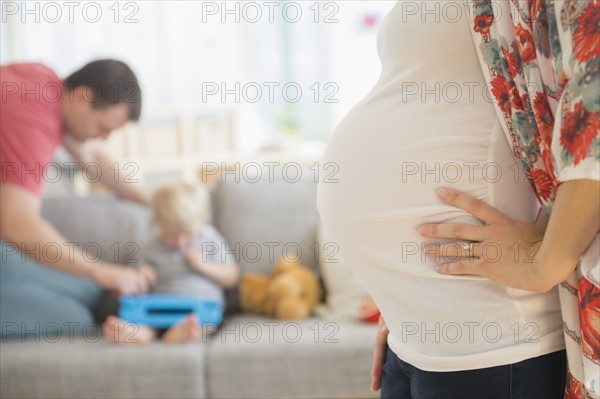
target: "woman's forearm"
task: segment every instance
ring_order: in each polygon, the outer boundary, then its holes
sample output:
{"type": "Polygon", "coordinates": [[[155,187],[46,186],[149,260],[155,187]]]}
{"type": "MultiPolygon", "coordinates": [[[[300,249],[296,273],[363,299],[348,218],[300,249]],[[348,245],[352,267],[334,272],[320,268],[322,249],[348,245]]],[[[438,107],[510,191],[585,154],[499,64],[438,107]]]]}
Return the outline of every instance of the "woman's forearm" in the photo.
{"type": "Polygon", "coordinates": [[[600,228],[600,182],[595,180],[583,179],[564,182],[559,185],[551,216],[542,242],[536,257],[536,261],[531,268],[534,274],[534,278],[539,279],[541,291],[547,291],[568,277],[574,270],[579,260],[600,228]]]}

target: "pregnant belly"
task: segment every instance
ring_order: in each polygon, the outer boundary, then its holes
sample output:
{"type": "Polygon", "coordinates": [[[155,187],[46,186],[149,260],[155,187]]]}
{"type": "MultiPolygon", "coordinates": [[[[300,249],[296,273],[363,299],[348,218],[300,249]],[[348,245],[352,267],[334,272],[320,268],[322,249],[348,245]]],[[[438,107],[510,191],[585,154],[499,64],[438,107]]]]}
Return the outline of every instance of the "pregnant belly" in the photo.
{"type": "MultiPolygon", "coordinates": [[[[421,223],[452,222],[480,223],[462,210],[442,204],[435,195],[435,189],[444,186],[459,189],[484,200],[488,200],[489,182],[497,172],[489,161],[493,120],[474,125],[470,108],[464,108],[460,114],[453,113],[452,123],[447,123],[451,118],[438,114],[432,119],[430,109],[426,107],[410,112],[386,112],[378,107],[363,104],[350,113],[339,125],[326,151],[324,162],[334,163],[338,166],[337,183],[320,183],[318,198],[319,211],[329,238],[338,244],[340,255],[353,260],[359,265],[373,264],[414,274],[420,274],[438,278],[447,278],[435,273],[434,262],[424,257],[421,249],[426,241],[417,234],[417,228],[421,223]]],[[[435,240],[442,243],[449,240],[435,240]]]]}
{"type": "Polygon", "coordinates": [[[537,323],[541,336],[555,332],[560,343],[560,322],[556,297],[509,289],[488,280],[473,276],[447,276],[436,273],[435,264],[446,259],[432,259],[424,256],[423,246],[427,242],[447,242],[451,240],[422,239],[417,232],[419,224],[444,222],[482,224],[478,220],[460,209],[442,204],[435,195],[436,188],[447,186],[466,192],[489,203],[509,216],[525,222],[532,222],[536,213],[536,200],[527,182],[514,180],[511,168],[515,163],[499,123],[483,111],[476,115],[473,108],[458,109],[451,115],[435,112],[435,107],[395,107],[387,108],[363,103],[357,107],[340,123],[329,144],[323,161],[338,164],[337,182],[319,182],[317,205],[322,219],[325,240],[338,246],[337,256],[341,264],[351,268],[377,304],[391,332],[389,343],[393,350],[407,361],[437,370],[458,367],[454,357],[475,357],[473,364],[487,364],[497,351],[515,345],[511,330],[517,322],[537,323]],[[423,330],[432,330],[436,326],[454,325],[465,326],[473,323],[498,325],[501,332],[499,339],[495,342],[478,337],[464,345],[426,339],[422,335],[406,336],[406,328],[417,326],[423,330]],[[439,363],[439,358],[448,357],[448,363],[439,363]]]}

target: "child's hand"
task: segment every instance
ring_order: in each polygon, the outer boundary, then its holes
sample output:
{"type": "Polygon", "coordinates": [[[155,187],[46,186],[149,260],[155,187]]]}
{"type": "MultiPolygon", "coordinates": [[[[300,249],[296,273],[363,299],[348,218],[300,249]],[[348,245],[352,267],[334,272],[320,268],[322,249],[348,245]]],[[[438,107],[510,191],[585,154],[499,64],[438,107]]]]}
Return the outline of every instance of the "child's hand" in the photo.
{"type": "Polygon", "coordinates": [[[203,260],[203,255],[201,251],[193,249],[192,249],[185,251],[183,254],[187,262],[194,270],[201,271],[201,269],[204,263],[203,260]]]}
{"type": "Polygon", "coordinates": [[[138,270],[138,271],[148,283],[149,286],[152,286],[156,284],[157,277],[155,269],[152,266],[148,265],[142,265],[138,270]]]}

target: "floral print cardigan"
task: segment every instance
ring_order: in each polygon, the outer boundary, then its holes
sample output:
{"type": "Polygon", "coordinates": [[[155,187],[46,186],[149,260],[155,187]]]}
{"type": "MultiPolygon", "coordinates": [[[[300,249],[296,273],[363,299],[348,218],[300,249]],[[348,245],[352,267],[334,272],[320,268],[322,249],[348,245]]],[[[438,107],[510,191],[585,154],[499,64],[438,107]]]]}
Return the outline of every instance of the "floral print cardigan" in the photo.
{"type": "MultiPolygon", "coordinates": [[[[600,179],[600,0],[473,0],[468,3],[473,36],[479,57],[498,115],[517,161],[527,177],[546,213],[550,215],[559,183],[576,179],[600,179]]],[[[600,267],[598,263],[600,240],[598,234],[573,274],[559,286],[569,369],[565,398],[598,398],[600,391],[600,267]]]]}

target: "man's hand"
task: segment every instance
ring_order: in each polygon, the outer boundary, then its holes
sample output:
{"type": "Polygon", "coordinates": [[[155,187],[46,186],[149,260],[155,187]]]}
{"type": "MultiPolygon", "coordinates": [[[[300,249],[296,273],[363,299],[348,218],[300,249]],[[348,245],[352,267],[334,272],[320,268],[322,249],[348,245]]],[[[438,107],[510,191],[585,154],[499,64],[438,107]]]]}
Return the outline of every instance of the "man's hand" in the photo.
{"type": "Polygon", "coordinates": [[[381,382],[383,366],[385,361],[387,346],[387,336],[389,335],[389,331],[382,316],[380,316],[378,324],[378,329],[374,347],[372,368],[371,375],[372,373],[371,390],[374,391],[378,391],[381,387],[381,382]]]}
{"type": "Polygon", "coordinates": [[[144,277],[148,284],[148,286],[152,286],[156,284],[157,279],[157,275],[155,270],[153,266],[147,265],[143,265],[138,268],[138,272],[144,277]]]}
{"type": "Polygon", "coordinates": [[[103,264],[96,267],[92,276],[94,282],[102,288],[114,291],[119,295],[128,295],[141,294],[147,292],[149,287],[149,283],[146,277],[139,271],[129,267],[110,264],[103,264]]]}

